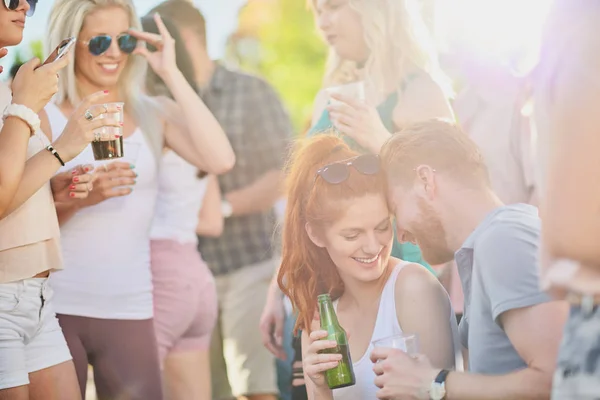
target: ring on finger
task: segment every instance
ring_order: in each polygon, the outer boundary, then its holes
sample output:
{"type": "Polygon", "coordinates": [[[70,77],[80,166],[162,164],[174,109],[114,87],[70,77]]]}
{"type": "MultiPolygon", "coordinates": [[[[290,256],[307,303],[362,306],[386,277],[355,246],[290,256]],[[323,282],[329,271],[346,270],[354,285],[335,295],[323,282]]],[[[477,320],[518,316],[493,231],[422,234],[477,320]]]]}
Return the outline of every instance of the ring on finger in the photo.
{"type": "Polygon", "coordinates": [[[89,109],[87,110],[86,110],[84,114],[84,118],[88,121],[92,121],[94,118],[94,116],[89,109]]]}
{"type": "Polygon", "coordinates": [[[108,106],[107,104],[103,104],[104,112],[105,114],[109,112],[108,106]]]}

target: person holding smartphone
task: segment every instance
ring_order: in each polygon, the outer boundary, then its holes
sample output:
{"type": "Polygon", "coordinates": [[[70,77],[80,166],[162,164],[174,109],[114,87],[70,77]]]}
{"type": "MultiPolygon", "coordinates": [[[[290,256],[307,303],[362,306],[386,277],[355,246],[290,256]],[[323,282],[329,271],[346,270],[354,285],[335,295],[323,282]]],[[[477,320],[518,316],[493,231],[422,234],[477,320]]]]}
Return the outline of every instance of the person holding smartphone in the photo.
{"type": "MultiPolygon", "coordinates": [[[[0,135],[0,398],[12,400],[41,399],[77,400],[81,398],[70,353],[53,310],[52,294],[47,282],[51,272],[62,268],[57,217],[52,197],[52,191],[57,199],[86,197],[92,186],[91,168],[79,165],[67,174],[51,179],[61,165],[73,158],[87,146],[94,136],[92,131],[96,128],[118,124],[109,120],[89,120],[86,115],[94,117],[104,111],[104,107],[90,106],[106,95],[102,92],[94,94],[80,104],[71,117],[60,139],[51,144],[38,115],[57,90],[57,75],[68,62],[68,57],[61,57],[40,67],[40,60],[34,59],[21,66],[12,84],[12,94],[6,85],[0,83],[0,109],[3,113],[0,135]]],[[[5,47],[19,44],[22,39],[26,16],[32,16],[37,0],[4,0],[0,7],[0,57],[7,54],[5,47]]]]}

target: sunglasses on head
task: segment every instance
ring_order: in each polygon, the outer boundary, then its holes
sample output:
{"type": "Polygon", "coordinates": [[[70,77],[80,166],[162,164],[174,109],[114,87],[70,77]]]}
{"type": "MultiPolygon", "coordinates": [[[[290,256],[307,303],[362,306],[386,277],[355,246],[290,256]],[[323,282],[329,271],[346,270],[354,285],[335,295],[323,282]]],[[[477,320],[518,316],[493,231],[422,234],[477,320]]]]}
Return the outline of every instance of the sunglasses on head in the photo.
{"type": "Polygon", "coordinates": [[[330,184],[339,184],[347,180],[350,174],[350,167],[352,167],[360,173],[364,175],[374,175],[380,172],[380,164],[378,155],[368,154],[362,155],[345,160],[329,164],[323,167],[316,172],[315,181],[320,176],[327,182],[330,184]]]}
{"type": "MultiPolygon", "coordinates": [[[[4,0],[4,4],[7,9],[12,11],[16,10],[19,6],[20,2],[20,0],[4,0]]],[[[34,14],[35,10],[38,0],[26,0],[29,5],[29,9],[26,14],[27,16],[31,16],[34,14]]]]}
{"type": "MultiPolygon", "coordinates": [[[[87,41],[82,41],[83,44],[87,45],[90,53],[95,56],[101,55],[109,49],[113,41],[113,37],[109,35],[98,35],[87,41]]],[[[136,49],[138,40],[133,36],[127,33],[123,33],[115,37],[120,51],[127,54],[131,54],[136,49]]]]}

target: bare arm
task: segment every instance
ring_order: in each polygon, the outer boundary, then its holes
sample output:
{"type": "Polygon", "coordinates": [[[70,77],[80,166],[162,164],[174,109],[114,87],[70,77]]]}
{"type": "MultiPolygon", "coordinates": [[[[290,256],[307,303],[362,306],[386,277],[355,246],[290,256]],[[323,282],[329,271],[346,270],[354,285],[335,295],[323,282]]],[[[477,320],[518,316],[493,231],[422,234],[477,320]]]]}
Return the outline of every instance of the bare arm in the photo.
{"type": "MultiPolygon", "coordinates": [[[[45,184],[51,179],[61,166],[58,160],[47,150],[41,150],[40,152],[26,161],[24,170],[16,191],[14,196],[5,211],[0,215],[0,219],[5,217],[21,206],[45,184]]],[[[42,110],[40,117],[42,124],[42,130],[51,141],[51,133],[49,130],[49,125],[46,113],[42,110]]],[[[61,154],[60,149],[56,150],[61,154]]],[[[26,155],[26,151],[24,151],[23,155],[26,155]]]]}
{"type": "Polygon", "coordinates": [[[283,172],[276,170],[270,170],[253,183],[238,190],[227,193],[225,197],[231,204],[234,216],[247,215],[266,211],[273,207],[274,203],[281,197],[281,188],[283,180],[283,172]]]}
{"type": "Polygon", "coordinates": [[[600,167],[600,158],[597,153],[600,146],[600,114],[597,107],[600,102],[600,81],[598,77],[600,66],[600,55],[597,50],[600,45],[600,38],[595,30],[597,26],[586,30],[583,23],[578,29],[571,41],[572,45],[555,70],[555,79],[552,89],[553,95],[552,104],[548,110],[550,132],[540,132],[540,140],[548,140],[549,152],[545,192],[543,194],[543,236],[546,248],[553,259],[567,258],[600,269],[600,247],[597,240],[600,234],[600,182],[597,178],[600,167]]]}
{"type": "Polygon", "coordinates": [[[551,383],[564,326],[568,313],[568,304],[550,300],[539,288],[538,256],[539,230],[515,224],[489,228],[487,234],[478,241],[478,251],[486,256],[480,269],[481,280],[486,291],[493,319],[497,325],[503,329],[513,347],[527,367],[521,370],[498,376],[484,376],[468,374],[454,373],[449,376],[447,386],[450,400],[455,399],[507,400],[516,399],[549,399],[551,390],[551,383]]]}
{"type": "MultiPolygon", "coordinates": [[[[29,179],[24,176],[26,170],[27,150],[31,134],[31,130],[27,123],[15,117],[8,117],[5,122],[0,132],[0,220],[24,202],[22,189],[20,189],[23,179],[29,179]],[[19,197],[15,201],[15,196],[19,197]]],[[[29,61],[22,66],[13,81],[12,86],[14,92],[11,100],[10,90],[5,86],[0,87],[0,94],[3,106],[8,106],[11,101],[15,104],[26,106],[35,113],[40,112],[57,90],[57,72],[67,64],[69,58],[64,58],[38,68],[40,61],[36,58],[29,61]]],[[[0,50],[0,58],[4,57],[7,52],[4,48],[0,50]]],[[[43,159],[48,159],[47,155],[38,155],[43,159]]]]}
{"type": "Polygon", "coordinates": [[[455,353],[450,316],[451,316],[451,306],[447,295],[439,281],[428,271],[419,265],[413,264],[405,267],[400,273],[396,282],[395,294],[397,318],[403,331],[417,334],[419,341],[420,352],[428,357],[433,367],[449,369],[455,369],[455,353]]]}
{"type": "Polygon", "coordinates": [[[424,75],[417,78],[409,84],[406,90],[402,95],[394,111],[393,117],[395,126],[399,128],[411,123],[426,121],[432,119],[447,119],[454,122],[455,117],[447,98],[440,86],[428,76],[424,75]]]}
{"type": "Polygon", "coordinates": [[[23,121],[14,117],[7,118],[0,132],[0,220],[10,213],[11,204],[23,175],[27,158],[27,149],[31,132],[29,126],[23,121]]]}
{"type": "Polygon", "coordinates": [[[448,400],[538,400],[550,398],[552,378],[556,363],[560,341],[562,337],[562,329],[568,314],[568,305],[562,302],[548,302],[529,307],[507,311],[500,318],[505,331],[516,350],[529,367],[503,376],[487,376],[454,372],[450,373],[446,381],[447,396],[448,400]]]}
{"type": "Polygon", "coordinates": [[[166,117],[165,144],[183,158],[200,169],[212,174],[221,174],[231,169],[235,162],[235,156],[228,140],[221,127],[207,107],[189,85],[178,70],[169,81],[169,88],[174,97],[176,102],[165,97],[160,99],[166,117]]]}
{"type": "Polygon", "coordinates": [[[198,235],[203,236],[216,237],[220,236],[223,230],[223,217],[221,211],[221,195],[217,177],[213,175],[206,177],[207,183],[206,193],[202,201],[202,204],[198,219],[198,225],[196,231],[198,235]]]}
{"type": "Polygon", "coordinates": [[[203,171],[215,174],[221,174],[232,168],[235,163],[235,157],[229,141],[219,123],[177,67],[175,51],[175,42],[157,13],[154,20],[158,28],[159,34],[129,30],[130,34],[139,39],[156,47],[159,51],[151,52],[145,47],[139,45],[133,53],[144,56],[151,67],[164,82],[175,101],[162,97],[163,114],[167,117],[167,125],[165,133],[165,144],[183,158],[203,171]]]}

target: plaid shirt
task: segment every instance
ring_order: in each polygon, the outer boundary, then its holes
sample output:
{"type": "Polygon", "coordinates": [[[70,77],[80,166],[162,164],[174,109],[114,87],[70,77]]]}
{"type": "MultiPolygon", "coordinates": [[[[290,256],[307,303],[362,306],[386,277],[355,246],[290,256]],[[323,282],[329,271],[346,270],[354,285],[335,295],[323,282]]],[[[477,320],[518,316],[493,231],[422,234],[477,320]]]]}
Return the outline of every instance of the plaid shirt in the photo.
{"type": "MultiPolygon", "coordinates": [[[[202,97],[208,107],[220,123],[226,133],[236,155],[236,163],[233,169],[219,178],[220,189],[223,194],[248,186],[269,171],[282,169],[293,130],[290,119],[276,93],[264,80],[244,73],[230,70],[217,63],[210,85],[202,90],[202,97]]],[[[222,236],[215,238],[200,237],[198,249],[214,274],[219,275],[230,273],[244,267],[268,260],[274,256],[275,250],[272,244],[276,222],[274,210],[242,216],[233,216],[225,220],[222,236]]]]}

